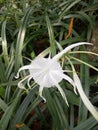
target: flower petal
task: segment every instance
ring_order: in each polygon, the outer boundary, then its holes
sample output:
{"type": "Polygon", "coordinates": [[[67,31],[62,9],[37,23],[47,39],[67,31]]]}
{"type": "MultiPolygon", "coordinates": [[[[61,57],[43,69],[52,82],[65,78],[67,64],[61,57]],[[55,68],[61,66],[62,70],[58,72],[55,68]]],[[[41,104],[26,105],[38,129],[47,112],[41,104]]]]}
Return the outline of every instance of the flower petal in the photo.
{"type": "Polygon", "coordinates": [[[76,86],[74,82],[68,75],[64,74],[60,75],[62,76],[62,78],[69,82],[74,88],[74,92],[77,94],[76,90],[76,86]]]}
{"type": "Polygon", "coordinates": [[[68,106],[69,106],[66,96],[63,90],[60,86],[55,80],[53,76],[51,74],[52,83],[53,81],[55,85],[59,91],[65,101],[68,106]]]}
{"type": "Polygon", "coordinates": [[[74,70],[73,76],[75,83],[77,87],[77,89],[83,102],[87,108],[91,113],[98,122],[98,112],[96,110],[87,97],[84,92],[79,78],[75,71],[74,70]]]}
{"type": "Polygon", "coordinates": [[[67,47],[59,53],[52,58],[56,60],[57,60],[61,58],[63,54],[67,53],[69,51],[73,48],[81,45],[87,44],[88,45],[93,45],[91,43],[85,42],[78,42],[80,43],[76,43],[71,45],[67,47]]]}
{"type": "Polygon", "coordinates": [[[27,69],[30,69],[31,67],[31,65],[27,65],[22,67],[18,70],[16,77],[15,75],[15,78],[19,78],[19,75],[20,71],[27,69]]]}
{"type": "Polygon", "coordinates": [[[26,91],[26,89],[23,84],[22,82],[24,82],[27,78],[28,80],[29,76],[27,76],[21,80],[18,84],[18,87],[22,89],[25,89],[26,91]]]}
{"type": "Polygon", "coordinates": [[[44,100],[45,103],[46,101],[46,99],[42,96],[42,92],[44,87],[42,86],[40,86],[39,89],[39,93],[40,97],[44,100]]]}
{"type": "Polygon", "coordinates": [[[30,89],[31,89],[30,82],[30,80],[34,77],[29,77],[27,81],[27,84],[30,89]]]}
{"type": "Polygon", "coordinates": [[[56,86],[61,94],[67,105],[68,106],[69,106],[66,96],[63,90],[58,83],[57,85],[56,83],[56,86]]]}

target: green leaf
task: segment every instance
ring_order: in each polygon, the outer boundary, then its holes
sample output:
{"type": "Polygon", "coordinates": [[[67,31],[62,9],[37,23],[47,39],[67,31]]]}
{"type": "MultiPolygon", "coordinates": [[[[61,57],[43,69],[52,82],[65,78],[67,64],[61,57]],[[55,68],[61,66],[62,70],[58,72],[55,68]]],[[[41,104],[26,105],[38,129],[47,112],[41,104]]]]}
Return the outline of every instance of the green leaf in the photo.
{"type": "Polygon", "coordinates": [[[0,78],[1,82],[0,83],[7,82],[7,78],[5,72],[5,63],[4,65],[3,60],[1,56],[0,59],[0,78]]]}
{"type": "Polygon", "coordinates": [[[55,44],[55,39],[52,26],[50,22],[50,20],[48,16],[49,15],[46,15],[46,19],[48,30],[50,42],[50,44],[52,55],[53,57],[56,53],[55,44]]]}
{"type": "Polygon", "coordinates": [[[2,46],[3,54],[6,67],[7,66],[9,62],[8,53],[7,43],[6,36],[6,21],[4,21],[2,27],[1,34],[2,42],[2,46]]]}
{"type": "Polygon", "coordinates": [[[8,124],[13,114],[13,113],[18,101],[18,98],[16,98],[11,105],[9,105],[5,111],[5,112],[2,117],[0,121],[0,130],[6,130],[8,126],[8,124]]]}
{"type": "MultiPolygon", "coordinates": [[[[34,96],[36,92],[37,87],[34,88],[36,89],[31,90],[28,94],[24,99],[17,110],[15,115],[14,116],[14,117],[10,124],[14,124],[12,125],[13,127],[18,123],[25,121],[24,120],[25,115],[28,116],[29,112],[27,111],[30,104],[31,103],[33,102],[34,98],[34,96]],[[28,113],[28,114],[27,115],[27,113],[28,113]]],[[[13,129],[13,128],[12,127],[12,129],[13,129]]]]}
{"type": "Polygon", "coordinates": [[[1,96],[4,100],[5,91],[5,88],[1,86],[0,87],[0,98],[1,96]]]}
{"type": "Polygon", "coordinates": [[[0,108],[5,112],[8,107],[6,103],[0,98],[0,108]]]}
{"type": "Polygon", "coordinates": [[[88,119],[83,122],[74,128],[73,130],[94,130],[92,129],[98,122],[96,121],[94,121],[96,120],[92,117],[88,119]]]}
{"type": "Polygon", "coordinates": [[[32,8],[29,8],[25,14],[23,18],[23,21],[19,30],[17,41],[16,45],[15,58],[15,72],[17,72],[22,61],[22,53],[24,41],[25,37],[26,29],[28,21],[28,19],[32,10],[32,8]]]}

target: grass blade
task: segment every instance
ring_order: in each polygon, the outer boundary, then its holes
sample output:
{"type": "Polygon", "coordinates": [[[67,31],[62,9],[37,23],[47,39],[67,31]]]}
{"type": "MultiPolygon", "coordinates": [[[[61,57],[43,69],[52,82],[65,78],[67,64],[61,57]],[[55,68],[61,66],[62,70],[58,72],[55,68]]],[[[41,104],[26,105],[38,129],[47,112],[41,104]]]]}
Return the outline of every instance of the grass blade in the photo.
{"type": "Polygon", "coordinates": [[[4,21],[2,27],[1,33],[2,43],[2,48],[4,57],[5,65],[7,66],[9,62],[8,53],[7,43],[6,36],[6,21],[4,21]]]}
{"type": "Polygon", "coordinates": [[[6,130],[8,126],[8,124],[10,120],[15,108],[18,101],[18,98],[16,98],[13,103],[9,106],[7,108],[4,114],[3,115],[3,116],[0,121],[0,130],[6,130]]]}
{"type": "Polygon", "coordinates": [[[17,41],[16,45],[15,58],[15,72],[17,72],[17,69],[18,71],[20,65],[22,61],[22,53],[24,41],[25,37],[26,29],[28,21],[28,19],[32,10],[32,8],[29,8],[24,16],[23,21],[19,30],[17,41]]]}
{"type": "Polygon", "coordinates": [[[49,15],[46,15],[46,19],[48,30],[50,42],[50,44],[52,55],[53,57],[56,53],[55,44],[55,40],[52,26],[50,22],[50,20],[48,16],[49,15]]]}

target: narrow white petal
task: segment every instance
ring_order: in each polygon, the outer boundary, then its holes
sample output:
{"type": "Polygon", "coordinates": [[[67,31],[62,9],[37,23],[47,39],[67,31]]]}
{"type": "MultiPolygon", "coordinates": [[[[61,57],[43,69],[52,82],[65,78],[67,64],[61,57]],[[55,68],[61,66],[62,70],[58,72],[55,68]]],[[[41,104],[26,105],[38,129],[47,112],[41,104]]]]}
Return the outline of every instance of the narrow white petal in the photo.
{"type": "Polygon", "coordinates": [[[46,99],[42,96],[43,88],[45,87],[41,86],[39,88],[39,93],[40,97],[44,100],[45,103],[46,101],[46,99]]]}
{"type": "Polygon", "coordinates": [[[67,105],[68,106],[69,106],[66,96],[63,90],[58,83],[57,85],[56,83],[56,86],[61,94],[67,105]]]}
{"type": "Polygon", "coordinates": [[[15,78],[19,78],[19,75],[20,71],[27,69],[30,69],[32,67],[29,65],[28,65],[21,67],[18,71],[16,76],[15,77],[15,78]]]}
{"type": "Polygon", "coordinates": [[[91,43],[85,42],[78,42],[80,43],[76,43],[71,45],[67,47],[59,53],[52,58],[56,60],[57,60],[61,58],[63,54],[67,53],[69,51],[75,47],[86,44],[89,45],[93,45],[91,43]]]}
{"type": "Polygon", "coordinates": [[[30,81],[32,78],[33,77],[29,77],[27,81],[27,84],[30,89],[31,89],[30,82],[30,81]]]}
{"type": "Polygon", "coordinates": [[[77,89],[83,102],[87,108],[91,113],[98,122],[98,112],[96,110],[87,97],[84,92],[79,78],[77,74],[76,73],[75,71],[73,74],[75,83],[77,87],[77,89]]]}
{"type": "Polygon", "coordinates": [[[76,94],[77,94],[76,90],[76,86],[73,80],[67,75],[63,74],[63,79],[67,80],[74,88],[75,95],[76,94]]]}
{"type": "Polygon", "coordinates": [[[20,89],[25,89],[25,88],[22,82],[20,82],[19,81],[18,86],[20,89]]]}
{"type": "Polygon", "coordinates": [[[23,84],[24,81],[30,77],[28,76],[27,76],[21,80],[18,84],[18,87],[22,89],[26,89],[23,84]]]}
{"type": "MultiPolygon", "coordinates": [[[[62,77],[60,78],[64,79],[70,83],[74,88],[74,92],[77,94],[76,90],[76,86],[73,80],[67,75],[62,73],[58,73],[59,77],[62,77]]],[[[57,74],[57,73],[56,72],[56,74],[57,74]]]]}
{"type": "Polygon", "coordinates": [[[66,96],[63,90],[60,86],[55,80],[53,76],[51,74],[52,83],[53,81],[55,85],[59,91],[65,101],[68,106],[69,106],[66,96]]]}
{"type": "Polygon", "coordinates": [[[74,86],[75,86],[75,83],[74,82],[68,75],[64,74],[60,74],[61,77],[66,80],[71,84],[74,86]]]}

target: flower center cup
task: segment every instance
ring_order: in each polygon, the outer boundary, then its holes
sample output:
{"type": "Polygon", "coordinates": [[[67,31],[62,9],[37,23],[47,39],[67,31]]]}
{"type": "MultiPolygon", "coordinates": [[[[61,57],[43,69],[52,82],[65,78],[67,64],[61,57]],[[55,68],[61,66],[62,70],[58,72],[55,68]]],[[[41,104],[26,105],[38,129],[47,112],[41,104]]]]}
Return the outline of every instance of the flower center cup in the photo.
{"type": "Polygon", "coordinates": [[[60,63],[55,60],[48,58],[36,58],[36,59],[32,61],[30,70],[28,71],[30,71],[30,75],[32,76],[36,83],[37,83],[41,86],[50,87],[55,85],[53,80],[54,78],[57,83],[59,83],[62,79],[63,78],[59,75],[63,74],[63,71],[60,65],[60,63]]]}

